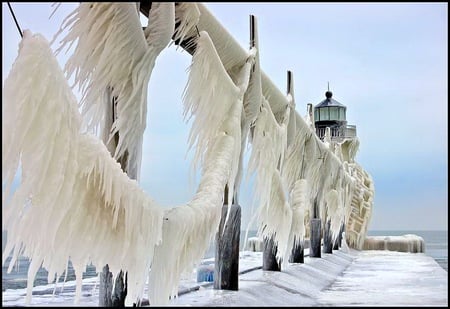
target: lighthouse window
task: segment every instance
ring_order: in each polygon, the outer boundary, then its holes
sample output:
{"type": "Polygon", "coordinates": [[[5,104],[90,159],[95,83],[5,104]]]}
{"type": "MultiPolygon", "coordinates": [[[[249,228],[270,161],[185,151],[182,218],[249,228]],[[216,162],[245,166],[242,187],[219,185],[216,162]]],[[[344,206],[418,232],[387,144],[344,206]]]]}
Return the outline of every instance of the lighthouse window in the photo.
{"type": "Polygon", "coordinates": [[[330,120],[339,120],[339,108],[337,107],[332,107],[328,108],[330,109],[330,120]]]}
{"type": "Polygon", "coordinates": [[[315,109],[314,112],[314,117],[315,121],[320,121],[319,113],[319,109],[315,109]]]}
{"type": "Polygon", "coordinates": [[[323,108],[320,108],[320,119],[321,121],[325,120],[329,120],[330,119],[329,114],[329,108],[327,107],[323,108]]]}

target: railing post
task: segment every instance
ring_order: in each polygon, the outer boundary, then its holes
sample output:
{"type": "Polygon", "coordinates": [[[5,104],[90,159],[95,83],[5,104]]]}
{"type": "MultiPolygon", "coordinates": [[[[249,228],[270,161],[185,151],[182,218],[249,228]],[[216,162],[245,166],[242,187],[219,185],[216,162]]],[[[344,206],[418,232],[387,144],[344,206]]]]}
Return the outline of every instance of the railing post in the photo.
{"type": "Polygon", "coordinates": [[[338,250],[339,248],[339,238],[336,238],[334,242],[333,243],[333,248],[331,249],[335,250],[338,250]]]}
{"type": "Polygon", "coordinates": [[[216,237],[215,262],[214,279],[214,289],[238,290],[239,260],[240,226],[241,228],[241,209],[239,205],[235,204],[230,205],[224,204],[222,210],[221,219],[216,237]],[[229,212],[228,222],[224,223],[227,215],[227,209],[229,212]]]}
{"type": "Polygon", "coordinates": [[[320,258],[321,256],[321,220],[318,218],[312,218],[310,224],[310,257],[315,257],[320,258]]]}
{"type": "Polygon", "coordinates": [[[339,233],[338,238],[338,243],[339,247],[342,247],[342,238],[345,227],[345,225],[346,224],[342,223],[339,233]]]}
{"type": "Polygon", "coordinates": [[[294,245],[292,249],[289,261],[291,263],[304,263],[304,246],[301,242],[297,242],[294,238],[294,245]]]}
{"type": "Polygon", "coordinates": [[[331,222],[329,219],[324,226],[323,245],[323,252],[326,253],[332,253],[332,247],[333,247],[331,231],[330,230],[331,222]]]}
{"type": "Polygon", "coordinates": [[[99,295],[99,307],[112,307],[112,299],[111,297],[113,288],[112,281],[112,274],[109,270],[109,266],[107,263],[103,268],[101,273],[100,274],[99,295]]]}
{"type": "Polygon", "coordinates": [[[318,211],[317,210],[317,199],[314,199],[313,210],[313,217],[310,222],[310,257],[316,257],[320,258],[321,256],[321,220],[317,216],[318,211]]]}
{"type": "Polygon", "coordinates": [[[281,264],[277,261],[276,257],[277,247],[274,243],[273,236],[269,238],[265,238],[263,242],[263,270],[276,271],[281,271],[281,264]]]}
{"type": "MultiPolygon", "coordinates": [[[[289,258],[289,262],[294,263],[304,263],[304,250],[303,239],[298,239],[294,235],[294,244],[291,250],[291,254],[289,258]]],[[[295,117],[294,110],[290,110],[290,116],[287,133],[288,147],[295,137],[296,126],[295,125],[295,117]]],[[[290,95],[295,108],[294,92],[294,88],[293,73],[288,70],[287,73],[287,95],[290,95]]],[[[312,104],[308,104],[308,110],[309,116],[312,120],[312,104]]]]}
{"type": "MultiPolygon", "coordinates": [[[[109,266],[105,265],[102,270],[99,285],[99,306],[104,307],[112,307],[124,304],[127,293],[127,281],[125,276],[125,282],[123,279],[123,274],[122,269],[117,276],[113,286],[112,279],[113,275],[109,270],[109,266]]],[[[108,143],[109,135],[109,128],[111,128],[113,123],[117,118],[117,97],[109,97],[110,109],[107,114],[104,125],[105,129],[102,137],[105,144],[112,156],[114,156],[118,141],[120,132],[116,133],[110,143],[108,143]]],[[[117,159],[118,163],[120,164],[123,171],[132,179],[137,179],[137,170],[131,172],[127,170],[128,151],[126,150],[123,156],[117,159]]],[[[107,89],[109,95],[112,95],[112,89],[107,89]]]]}

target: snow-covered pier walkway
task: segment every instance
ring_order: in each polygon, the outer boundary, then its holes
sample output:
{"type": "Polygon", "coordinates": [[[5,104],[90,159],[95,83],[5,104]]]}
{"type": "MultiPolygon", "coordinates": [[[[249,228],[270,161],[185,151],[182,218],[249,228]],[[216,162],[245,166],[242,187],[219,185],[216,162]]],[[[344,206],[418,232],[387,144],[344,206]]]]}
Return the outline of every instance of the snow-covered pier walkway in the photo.
{"type": "MultiPolygon", "coordinates": [[[[345,306],[448,306],[448,273],[438,265],[436,261],[425,253],[410,253],[382,250],[355,251],[349,248],[349,251],[337,250],[330,254],[322,253],[322,258],[311,258],[305,255],[304,264],[290,264],[280,272],[262,271],[262,252],[243,251],[240,255],[239,272],[239,291],[217,290],[213,289],[212,282],[197,283],[195,271],[190,278],[181,280],[178,297],[170,301],[169,306],[345,306]]],[[[58,288],[53,296],[53,285],[34,287],[30,306],[98,306],[98,285],[95,278],[83,279],[83,289],[79,304],[74,304],[75,282],[66,282],[63,293],[58,288]]],[[[25,306],[26,289],[3,291],[2,306],[25,306]]],[[[204,264],[212,263],[213,259],[204,260],[204,264]]],[[[144,301],[143,305],[148,305],[148,301],[144,301]]],[[[306,255],[309,249],[305,249],[306,255]]]]}
{"type": "Polygon", "coordinates": [[[240,275],[239,291],[214,290],[212,286],[202,287],[196,291],[181,295],[170,303],[175,306],[184,306],[188,305],[197,306],[448,306],[448,273],[438,265],[434,259],[423,253],[409,253],[390,251],[358,251],[352,250],[345,252],[339,250],[329,254],[322,253],[322,258],[313,258],[305,257],[305,264],[291,264],[284,270],[280,272],[266,271],[259,269],[240,275]]]}

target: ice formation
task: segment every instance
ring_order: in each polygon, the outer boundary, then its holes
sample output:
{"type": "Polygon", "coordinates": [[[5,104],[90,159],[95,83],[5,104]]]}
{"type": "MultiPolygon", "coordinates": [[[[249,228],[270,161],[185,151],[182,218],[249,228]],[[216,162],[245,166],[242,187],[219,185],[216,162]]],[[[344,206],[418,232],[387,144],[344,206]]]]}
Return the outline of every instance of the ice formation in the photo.
{"type": "Polygon", "coordinates": [[[307,216],[308,207],[307,198],[307,188],[308,184],[306,179],[300,179],[295,182],[294,187],[291,192],[290,199],[290,204],[292,211],[292,216],[289,234],[285,254],[283,261],[288,261],[292,248],[302,245],[303,246],[306,231],[305,226],[305,219],[307,216]]]}
{"type": "Polygon", "coordinates": [[[111,270],[116,273],[121,269],[127,269],[129,276],[129,294],[132,299],[138,299],[142,293],[146,278],[144,270],[150,266],[154,246],[162,240],[163,210],[143,192],[135,180],[131,180],[121,169],[119,164],[113,159],[103,143],[93,135],[80,132],[81,121],[76,101],[64,75],[45,38],[26,30],[19,49],[19,54],[5,82],[3,95],[2,154],[2,183],[9,188],[13,177],[20,163],[22,172],[20,185],[10,196],[7,190],[3,192],[3,208],[2,225],[8,232],[7,244],[2,257],[4,264],[11,251],[14,255],[9,267],[10,272],[19,255],[28,256],[31,260],[28,276],[28,301],[30,301],[35,274],[41,265],[49,271],[49,282],[64,272],[70,258],[78,278],[77,297],[81,292],[81,275],[85,266],[91,263],[99,268],[108,263],[111,270]]]}
{"type": "Polygon", "coordinates": [[[339,143],[333,142],[328,133],[324,143],[316,136],[309,117],[306,121],[296,113],[293,89],[289,89],[287,96],[282,95],[260,68],[257,37],[249,52],[242,49],[202,4],[192,3],[152,3],[148,27],[142,32],[136,3],[83,3],[67,18],[60,31],[69,30],[59,50],[75,44],[75,50],[65,67],[65,77],[45,39],[26,30],[19,49],[19,55],[4,85],[2,136],[3,228],[9,232],[2,263],[13,252],[9,271],[20,254],[32,258],[28,278],[28,301],[36,272],[41,265],[49,271],[49,282],[66,270],[68,259],[72,261],[77,277],[77,296],[81,291],[81,272],[88,263],[101,267],[107,263],[114,274],[123,269],[128,271],[128,305],[142,298],[144,284],[149,274],[149,297],[151,305],[166,304],[170,297],[176,296],[180,276],[202,258],[219,225],[225,185],[229,188],[228,202],[237,196],[242,170],[242,153],[250,126],[252,150],[248,173],[257,173],[254,193],[257,197],[259,236],[274,238],[277,247],[276,258],[285,262],[293,246],[308,236],[309,218],[320,217],[323,225],[330,220],[333,239],[338,235],[341,225],[345,223],[344,244],[361,250],[370,218],[374,191],[372,178],[354,160],[359,144],[358,138],[339,143]],[[138,183],[123,172],[116,160],[128,153],[126,171],[139,177],[142,141],[147,109],[147,86],[156,57],[172,40],[179,41],[189,38],[196,47],[184,96],[185,116],[193,121],[188,143],[195,152],[195,167],[202,167],[202,176],[197,192],[188,204],[168,209],[161,208],[139,188],[138,183]],[[72,75],[82,92],[81,106],[83,121],[66,78],[72,75]],[[22,171],[20,186],[11,194],[10,186],[19,167],[22,171]],[[100,132],[103,141],[91,134],[100,132]],[[117,105],[112,109],[113,97],[117,105]]]}
{"type": "Polygon", "coordinates": [[[287,143],[286,125],[289,119],[289,110],[288,108],[283,122],[279,125],[270,108],[268,101],[263,97],[261,109],[254,126],[252,141],[252,152],[249,161],[249,173],[256,173],[254,196],[258,198],[254,201],[259,205],[258,212],[258,234],[263,238],[274,238],[274,241],[278,248],[277,256],[280,260],[285,251],[290,228],[290,224],[292,213],[288,201],[286,189],[281,175],[287,143]]]}
{"type": "MultiPolygon", "coordinates": [[[[364,239],[365,231],[358,224],[362,223],[367,226],[370,219],[370,211],[364,211],[374,201],[366,198],[374,194],[373,183],[368,174],[361,169],[365,176],[357,178],[350,175],[355,168],[348,168],[351,164],[355,165],[354,160],[359,144],[358,138],[347,140],[341,144],[331,143],[329,148],[317,137],[311,124],[313,119],[308,123],[293,110],[290,117],[295,120],[295,129],[290,126],[293,120],[289,119],[288,127],[289,137],[286,142],[290,145],[286,150],[286,157],[291,157],[285,161],[285,168],[281,172],[287,189],[285,193],[286,199],[296,180],[304,178],[308,181],[307,191],[305,199],[308,206],[305,212],[307,228],[304,235],[308,236],[308,219],[314,215],[312,206],[317,205],[319,218],[321,213],[325,222],[327,213],[325,196],[331,190],[336,190],[343,206],[335,211],[338,215],[332,229],[332,234],[337,235],[340,228],[338,222],[344,222],[356,227],[355,233],[360,239],[364,239]],[[361,208],[359,202],[364,197],[353,192],[363,184],[367,187],[365,208],[361,208]],[[345,163],[347,167],[344,171],[339,171],[345,163]],[[338,173],[342,180],[335,180],[338,173]],[[357,225],[355,219],[349,217],[359,217],[357,225]]],[[[230,73],[243,62],[247,55],[245,51],[219,23],[203,4],[197,4],[200,16],[197,26],[199,31],[206,30],[211,38],[225,69],[230,73]]],[[[285,97],[261,69],[261,95],[268,101],[273,115],[278,123],[282,123],[286,113],[287,105],[295,106],[292,94],[285,97]]],[[[362,243],[348,240],[350,244],[360,250],[362,243]]],[[[266,190],[259,199],[263,200],[269,194],[266,190]]],[[[252,74],[250,78],[258,78],[258,74],[252,74]]],[[[355,238],[350,231],[347,235],[350,238],[355,238]]],[[[249,161],[249,169],[255,169],[254,163],[252,168],[249,161]]],[[[253,193],[258,196],[257,190],[253,193]]],[[[252,143],[252,149],[256,146],[252,143]]],[[[195,32],[191,32],[192,37],[195,32]]]]}
{"type": "MultiPolygon", "coordinates": [[[[79,5],[65,20],[54,40],[64,31],[68,29],[68,33],[62,40],[57,52],[70,48],[75,44],[74,50],[64,67],[68,79],[74,74],[74,79],[82,94],[81,105],[83,118],[89,130],[96,132],[100,129],[103,140],[113,154],[114,158],[124,160],[124,170],[135,179],[139,180],[142,151],[143,134],[146,126],[147,100],[147,90],[149,81],[157,56],[170,43],[175,27],[175,3],[152,3],[147,26],[143,32],[136,3],[104,3],[86,2],[79,5]],[[113,107],[112,101],[114,97],[115,102],[113,107]]],[[[182,22],[178,28],[184,27],[182,22]]]]}
{"type": "Polygon", "coordinates": [[[232,183],[236,175],[236,163],[239,159],[241,138],[242,94],[239,87],[234,84],[223,67],[207,32],[202,31],[197,41],[196,49],[189,72],[189,77],[184,97],[185,109],[185,115],[195,116],[190,133],[190,145],[196,148],[195,160],[203,166],[202,177],[197,192],[192,200],[187,204],[167,211],[163,227],[163,242],[156,248],[154,260],[150,274],[149,285],[153,288],[149,289],[149,301],[154,305],[166,304],[169,298],[177,295],[180,276],[183,272],[190,272],[196,263],[200,261],[209,245],[219,225],[225,185],[232,183]]]}

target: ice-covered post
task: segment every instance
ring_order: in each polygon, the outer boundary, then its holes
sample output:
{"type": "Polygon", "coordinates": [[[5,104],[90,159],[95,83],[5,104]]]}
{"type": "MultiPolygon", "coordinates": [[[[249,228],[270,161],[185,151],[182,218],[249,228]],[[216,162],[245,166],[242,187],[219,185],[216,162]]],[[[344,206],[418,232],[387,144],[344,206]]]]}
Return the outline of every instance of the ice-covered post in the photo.
{"type": "Polygon", "coordinates": [[[263,270],[276,271],[281,271],[281,261],[277,261],[276,255],[278,248],[274,241],[274,235],[269,236],[271,237],[265,237],[263,240],[263,270]]]}
{"type": "Polygon", "coordinates": [[[329,219],[324,226],[323,241],[323,252],[326,253],[332,253],[332,249],[333,247],[331,230],[330,229],[331,225],[331,221],[329,219]]]}
{"type": "Polygon", "coordinates": [[[342,238],[345,227],[345,223],[342,223],[339,233],[338,238],[338,246],[341,247],[342,247],[342,238]]]}
{"type": "MultiPolygon", "coordinates": [[[[99,290],[99,307],[113,307],[124,306],[127,293],[127,280],[123,278],[123,271],[121,270],[117,276],[114,286],[112,282],[113,275],[109,270],[109,265],[104,266],[100,275],[99,290]]],[[[110,97],[111,107],[105,118],[105,129],[102,137],[104,142],[113,157],[119,138],[119,132],[116,133],[112,141],[108,144],[109,133],[108,135],[109,130],[117,117],[117,97],[110,97]]],[[[117,159],[121,166],[123,171],[132,179],[137,179],[137,169],[133,169],[133,171],[127,171],[128,151],[125,151],[124,155],[117,159]]],[[[109,95],[112,93],[111,89],[107,89],[109,95]]]]}
{"type": "Polygon", "coordinates": [[[112,274],[109,270],[109,268],[108,264],[103,267],[102,273],[101,271],[100,275],[99,296],[99,306],[102,307],[111,307],[112,305],[112,300],[111,296],[113,288],[112,283],[112,274]]]}
{"type": "Polygon", "coordinates": [[[265,238],[263,242],[263,270],[276,271],[281,271],[281,263],[278,262],[276,258],[277,247],[274,243],[273,237],[269,237],[271,238],[265,238]]]}
{"type": "MultiPolygon", "coordinates": [[[[294,109],[295,111],[294,87],[293,74],[289,69],[287,72],[287,96],[291,98],[288,101],[292,103],[292,110],[290,114],[290,118],[288,127],[287,132],[287,142],[288,148],[290,144],[291,144],[295,137],[296,131],[296,123],[294,109]]],[[[289,258],[289,262],[294,263],[304,263],[304,250],[303,239],[297,239],[297,234],[294,238],[294,244],[291,250],[291,254],[289,258]]],[[[293,210],[293,216],[295,213],[293,210]]],[[[303,218],[300,219],[303,220],[303,218]]]]}
{"type": "MultiPolygon", "coordinates": [[[[214,289],[238,290],[240,232],[241,224],[241,209],[238,199],[238,192],[242,173],[243,151],[245,148],[246,140],[249,124],[245,114],[241,119],[241,131],[242,135],[241,146],[241,151],[239,159],[239,166],[234,189],[234,194],[232,202],[228,200],[228,186],[225,187],[224,198],[224,203],[222,210],[221,219],[216,237],[215,261],[214,280],[214,289]]],[[[241,92],[243,98],[248,88],[252,66],[254,69],[254,63],[248,59],[241,70],[241,78],[237,78],[237,85],[241,92]]],[[[254,15],[250,15],[250,49],[257,47],[256,42],[256,23],[254,15]]]]}
{"type": "Polygon", "coordinates": [[[331,249],[335,250],[338,250],[339,248],[339,238],[336,238],[333,244],[333,248],[331,249]]]}
{"type": "Polygon", "coordinates": [[[224,203],[222,210],[221,218],[218,231],[216,235],[215,262],[214,279],[214,289],[238,290],[239,258],[240,229],[241,223],[241,209],[239,205],[234,203],[234,201],[228,201],[228,188],[226,185],[224,195],[224,203]],[[227,212],[229,211],[228,220],[226,223],[227,212]]]}
{"type": "Polygon", "coordinates": [[[344,226],[344,223],[342,223],[340,227],[340,229],[333,246],[333,250],[338,250],[341,246],[342,238],[342,234],[344,226]]]}
{"type": "Polygon", "coordinates": [[[294,245],[292,249],[290,257],[289,262],[294,263],[304,263],[304,246],[301,242],[294,239],[294,245]]]}
{"type": "Polygon", "coordinates": [[[320,258],[321,256],[321,221],[319,217],[318,219],[318,211],[317,198],[314,199],[313,210],[313,216],[310,223],[310,257],[316,257],[320,258]]]}

